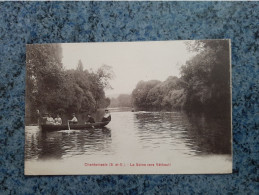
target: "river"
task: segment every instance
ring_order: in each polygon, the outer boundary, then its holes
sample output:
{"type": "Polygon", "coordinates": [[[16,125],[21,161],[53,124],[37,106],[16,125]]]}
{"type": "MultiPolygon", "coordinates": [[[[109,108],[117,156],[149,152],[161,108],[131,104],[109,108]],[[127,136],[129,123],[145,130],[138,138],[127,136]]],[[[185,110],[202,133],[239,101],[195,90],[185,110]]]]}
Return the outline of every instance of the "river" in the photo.
{"type": "Polygon", "coordinates": [[[209,117],[204,114],[188,114],[184,112],[147,112],[145,111],[133,112],[128,108],[111,109],[112,121],[104,128],[85,130],[68,130],[49,132],[42,132],[38,126],[26,126],[25,139],[25,173],[29,175],[82,174],[138,174],[150,173],[155,174],[159,173],[163,174],[172,173],[230,173],[232,169],[231,140],[231,125],[229,119],[221,118],[209,117]],[[107,163],[109,166],[99,167],[89,167],[90,163],[107,163]],[[145,167],[146,164],[155,164],[158,163],[164,164],[166,168],[162,167],[154,167],[156,168],[145,167]],[[136,166],[142,164],[144,167],[136,166]],[[114,167],[115,163],[119,166],[114,167]]]}

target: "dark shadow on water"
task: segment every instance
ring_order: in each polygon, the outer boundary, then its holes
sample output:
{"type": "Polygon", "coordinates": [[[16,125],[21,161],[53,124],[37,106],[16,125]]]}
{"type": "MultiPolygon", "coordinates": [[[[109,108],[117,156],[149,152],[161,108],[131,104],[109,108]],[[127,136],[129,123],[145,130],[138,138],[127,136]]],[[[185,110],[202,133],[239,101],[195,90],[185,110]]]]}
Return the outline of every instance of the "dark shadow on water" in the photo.
{"type": "Polygon", "coordinates": [[[163,142],[167,142],[171,144],[172,150],[174,144],[173,139],[186,144],[190,149],[192,151],[198,155],[209,154],[231,154],[231,120],[227,118],[219,117],[215,117],[210,116],[200,113],[190,113],[188,114],[184,112],[139,112],[135,114],[135,123],[138,130],[138,134],[139,138],[142,143],[149,142],[154,145],[163,142]]]}
{"type": "Polygon", "coordinates": [[[111,137],[111,129],[106,127],[102,127],[102,130],[103,134],[108,135],[106,136],[111,137]]]}
{"type": "Polygon", "coordinates": [[[201,154],[205,154],[209,153],[216,154],[231,154],[231,122],[230,118],[225,118],[207,115],[202,113],[192,113],[187,115],[188,117],[189,123],[193,125],[186,130],[187,134],[193,145],[195,144],[198,147],[201,154]]]}

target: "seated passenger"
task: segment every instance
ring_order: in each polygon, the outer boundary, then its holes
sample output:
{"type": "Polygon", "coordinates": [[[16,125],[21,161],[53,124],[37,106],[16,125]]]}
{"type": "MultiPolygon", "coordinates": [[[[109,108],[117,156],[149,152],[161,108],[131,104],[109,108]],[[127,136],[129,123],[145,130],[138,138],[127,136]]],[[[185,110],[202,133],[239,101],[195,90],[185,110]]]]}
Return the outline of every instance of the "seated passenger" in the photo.
{"type": "Polygon", "coordinates": [[[73,115],[71,116],[73,116],[72,120],[68,120],[69,122],[73,124],[77,124],[78,122],[77,118],[76,117],[74,112],[73,115]]]}
{"type": "Polygon", "coordinates": [[[95,123],[95,121],[93,117],[89,114],[88,113],[88,118],[86,122],[86,124],[89,123],[95,123]]]}
{"type": "Polygon", "coordinates": [[[49,113],[46,121],[46,124],[52,125],[56,123],[55,122],[53,118],[49,113]]]}
{"type": "Polygon", "coordinates": [[[111,116],[109,112],[110,111],[106,109],[105,112],[105,113],[103,117],[102,122],[111,121],[111,116]]]}
{"type": "Polygon", "coordinates": [[[57,114],[57,117],[55,119],[55,125],[61,125],[62,124],[62,120],[59,114],[57,114]]]}

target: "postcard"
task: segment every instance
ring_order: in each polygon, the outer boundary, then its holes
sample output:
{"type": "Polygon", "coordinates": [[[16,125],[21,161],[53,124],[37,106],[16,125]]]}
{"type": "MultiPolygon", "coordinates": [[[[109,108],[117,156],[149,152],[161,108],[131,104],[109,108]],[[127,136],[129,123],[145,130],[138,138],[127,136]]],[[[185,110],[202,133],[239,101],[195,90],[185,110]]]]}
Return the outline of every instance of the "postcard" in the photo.
{"type": "Polygon", "coordinates": [[[231,65],[231,51],[230,40],[190,40],[184,41],[113,42],[85,43],[26,44],[26,97],[25,120],[25,175],[84,175],[117,174],[221,174],[232,173],[231,65]]]}

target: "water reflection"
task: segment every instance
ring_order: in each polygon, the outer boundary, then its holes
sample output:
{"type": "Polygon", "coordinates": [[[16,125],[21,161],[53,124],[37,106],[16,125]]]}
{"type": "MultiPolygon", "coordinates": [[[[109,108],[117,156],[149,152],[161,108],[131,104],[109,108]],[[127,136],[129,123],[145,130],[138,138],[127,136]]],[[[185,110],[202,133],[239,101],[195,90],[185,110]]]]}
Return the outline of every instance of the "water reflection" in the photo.
{"type": "Polygon", "coordinates": [[[49,132],[42,132],[38,127],[34,126],[35,127],[26,127],[26,131],[31,133],[26,133],[26,141],[25,145],[26,153],[26,159],[60,159],[67,158],[78,155],[89,155],[97,152],[102,153],[107,155],[111,153],[110,146],[112,142],[111,137],[111,131],[109,128],[105,128],[85,130],[69,130],[49,132]]]}
{"type": "Polygon", "coordinates": [[[26,160],[63,159],[68,159],[77,156],[95,157],[108,155],[116,160],[122,157],[128,158],[129,154],[133,156],[137,154],[146,158],[151,153],[161,157],[163,156],[170,155],[177,157],[181,155],[185,157],[194,156],[221,154],[231,154],[231,128],[230,119],[210,117],[203,114],[187,114],[184,112],[132,112],[124,109],[120,112],[117,110],[112,111],[112,120],[106,128],[82,130],[69,130],[49,132],[43,132],[36,126],[26,126],[25,156],[26,160]]]}
{"type": "Polygon", "coordinates": [[[231,127],[230,120],[228,119],[211,117],[204,114],[187,114],[184,112],[140,112],[135,114],[135,120],[134,122],[138,130],[138,136],[140,141],[145,148],[151,148],[161,147],[162,145],[166,145],[172,150],[180,150],[184,153],[188,155],[222,154],[231,154],[231,127]]]}

